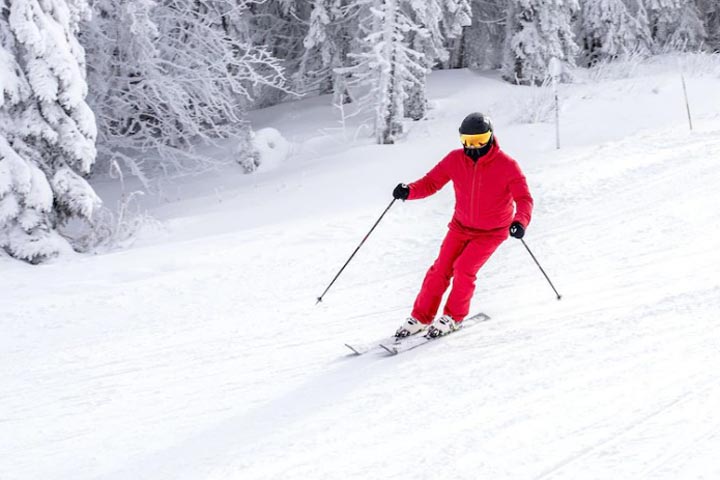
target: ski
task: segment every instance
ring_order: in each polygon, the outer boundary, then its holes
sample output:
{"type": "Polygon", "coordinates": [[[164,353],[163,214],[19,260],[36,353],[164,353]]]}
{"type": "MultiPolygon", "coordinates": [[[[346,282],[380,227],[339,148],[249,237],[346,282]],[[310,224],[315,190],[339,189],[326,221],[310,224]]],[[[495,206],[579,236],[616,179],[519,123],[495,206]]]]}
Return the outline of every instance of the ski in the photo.
{"type": "Polygon", "coordinates": [[[380,347],[380,345],[384,344],[389,345],[393,343],[397,340],[395,336],[391,336],[380,340],[369,343],[362,344],[358,343],[345,343],[344,345],[352,351],[356,355],[362,355],[370,351],[380,347]]]}
{"type": "Polygon", "coordinates": [[[457,330],[448,334],[439,337],[433,338],[426,335],[408,337],[397,340],[393,338],[391,342],[382,342],[378,345],[391,355],[396,355],[400,353],[408,351],[433,341],[463,330],[482,322],[489,320],[490,318],[486,313],[479,313],[465,319],[457,330]]]}
{"type": "Polygon", "coordinates": [[[356,355],[363,355],[373,350],[385,348],[382,345],[388,346],[417,337],[422,336],[419,334],[409,337],[399,338],[393,336],[395,335],[369,343],[345,343],[344,345],[356,355]]]}

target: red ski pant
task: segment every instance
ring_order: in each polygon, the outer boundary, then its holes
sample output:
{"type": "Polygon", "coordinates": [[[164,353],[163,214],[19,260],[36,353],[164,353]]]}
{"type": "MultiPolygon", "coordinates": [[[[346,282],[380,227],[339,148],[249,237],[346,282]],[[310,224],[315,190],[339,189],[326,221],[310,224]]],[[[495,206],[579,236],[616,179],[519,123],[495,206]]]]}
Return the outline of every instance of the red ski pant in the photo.
{"type": "Polygon", "coordinates": [[[469,312],[470,302],[475,289],[476,274],[502,242],[508,238],[508,230],[503,228],[498,230],[484,231],[470,234],[449,230],[442,244],[437,258],[426,274],[420,291],[415,301],[412,313],[412,317],[427,325],[432,322],[436,315],[443,296],[452,279],[452,287],[444,307],[443,315],[448,315],[458,322],[463,320],[469,312]]]}

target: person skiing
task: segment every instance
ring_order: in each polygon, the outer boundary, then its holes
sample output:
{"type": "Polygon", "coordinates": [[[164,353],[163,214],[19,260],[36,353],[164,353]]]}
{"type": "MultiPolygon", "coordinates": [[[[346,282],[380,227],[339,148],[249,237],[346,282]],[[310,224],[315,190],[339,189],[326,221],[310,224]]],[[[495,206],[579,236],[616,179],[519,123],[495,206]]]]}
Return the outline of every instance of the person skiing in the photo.
{"type": "Polygon", "coordinates": [[[426,335],[434,338],[456,330],[468,313],[478,271],[505,239],[510,235],[518,239],[522,239],[531,219],[533,201],[525,177],[516,161],[500,149],[491,121],[487,116],[476,112],[468,115],[462,122],[459,129],[462,148],[451,151],[422,178],[408,185],[401,183],[393,189],[393,198],[403,200],[422,199],[435,193],[452,180],[455,193],[455,210],[437,258],[427,272],[410,315],[397,330],[395,336],[400,338],[427,331],[426,335]],[[441,316],[435,319],[443,296],[452,279],[452,286],[441,316]]]}

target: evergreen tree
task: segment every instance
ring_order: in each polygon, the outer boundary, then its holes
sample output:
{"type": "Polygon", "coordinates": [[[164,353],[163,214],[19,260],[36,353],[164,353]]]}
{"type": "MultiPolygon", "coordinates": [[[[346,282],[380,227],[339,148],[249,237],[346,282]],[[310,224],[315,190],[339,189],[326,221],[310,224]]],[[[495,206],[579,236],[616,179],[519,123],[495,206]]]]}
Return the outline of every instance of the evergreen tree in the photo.
{"type": "Polygon", "coordinates": [[[671,46],[685,50],[697,50],[702,47],[707,37],[707,33],[704,24],[700,17],[700,12],[695,0],[679,0],[680,7],[678,13],[673,29],[668,41],[671,46]]]}
{"type": "Polygon", "coordinates": [[[716,52],[720,52],[720,3],[716,0],[699,0],[699,9],[701,18],[705,18],[705,29],[708,35],[707,40],[710,47],[716,52]]]}
{"type": "Polygon", "coordinates": [[[695,49],[699,48],[707,36],[697,6],[696,0],[645,0],[653,41],[658,47],[685,48],[695,49]]]}
{"type": "Polygon", "coordinates": [[[675,18],[678,12],[678,0],[641,0],[645,3],[643,6],[647,13],[652,38],[654,43],[661,46],[665,44],[669,38],[675,18]]]}
{"type": "Polygon", "coordinates": [[[651,32],[650,17],[645,6],[645,0],[629,0],[628,8],[638,25],[638,28],[641,33],[641,40],[640,49],[641,51],[646,50],[651,53],[657,48],[651,32]]]}
{"type": "Polygon", "coordinates": [[[353,43],[349,57],[354,63],[348,67],[336,69],[336,72],[351,77],[352,83],[366,93],[358,100],[360,108],[374,110],[374,131],[377,142],[382,144],[393,143],[403,131],[403,117],[418,119],[425,117],[427,103],[425,95],[426,76],[437,62],[447,58],[445,46],[446,34],[454,35],[462,31],[460,23],[468,21],[466,2],[455,0],[435,0],[424,2],[409,0],[358,0],[352,3],[356,8],[359,28],[357,41],[353,43]]]}
{"type": "Polygon", "coordinates": [[[567,66],[575,66],[575,58],[579,50],[574,38],[572,26],[572,17],[578,9],[577,0],[510,0],[506,23],[508,45],[505,52],[504,69],[504,79],[521,84],[541,84],[547,78],[550,59],[555,58],[567,66]]]}
{"type": "Polygon", "coordinates": [[[345,0],[314,0],[309,22],[309,28],[304,40],[304,50],[298,73],[294,76],[296,88],[302,92],[333,93],[335,97],[335,104],[350,102],[350,97],[347,87],[346,75],[338,72],[343,68],[348,66],[348,55],[351,51],[353,40],[358,37],[359,23],[357,19],[360,10],[356,3],[345,0]]]}
{"type": "Polygon", "coordinates": [[[14,257],[36,264],[68,248],[67,242],[57,233],[57,228],[71,216],[89,218],[100,200],[82,176],[89,173],[96,156],[95,143],[96,129],[94,116],[85,101],[87,90],[84,53],[76,38],[79,21],[89,13],[87,2],[79,0],[15,0],[0,7],[0,135],[0,247],[14,257]]]}
{"type": "Polygon", "coordinates": [[[445,39],[452,39],[459,38],[462,34],[465,28],[469,26],[472,22],[472,9],[471,4],[472,0],[441,0],[440,5],[440,10],[442,14],[441,26],[443,35],[445,39]]]}
{"type": "Polygon", "coordinates": [[[391,144],[403,133],[404,103],[407,98],[409,85],[420,81],[416,74],[426,68],[426,60],[423,53],[412,49],[408,41],[408,35],[418,34],[427,35],[425,30],[413,22],[404,7],[407,0],[362,0],[356,3],[361,8],[359,15],[360,37],[354,51],[349,55],[355,63],[350,67],[339,69],[338,73],[352,75],[352,84],[366,91],[359,99],[359,107],[364,110],[372,110],[374,114],[374,133],[378,144],[391,144]]]}
{"type": "Polygon", "coordinates": [[[434,0],[423,2],[409,2],[403,6],[407,12],[409,18],[417,28],[408,34],[408,42],[412,50],[423,54],[421,68],[412,72],[415,81],[409,83],[404,108],[405,117],[415,120],[420,120],[426,116],[428,103],[426,93],[426,87],[427,75],[437,64],[448,60],[449,54],[446,46],[449,40],[459,37],[462,33],[464,27],[470,25],[470,6],[467,0],[434,0]]]}
{"type": "Polygon", "coordinates": [[[507,10],[509,6],[509,0],[473,0],[471,4],[472,12],[470,25],[464,31],[461,40],[451,47],[451,53],[452,57],[451,66],[458,67],[485,68],[502,68],[504,52],[506,45],[506,28],[507,10]]]}
{"type": "Polygon", "coordinates": [[[622,0],[583,0],[582,5],[581,29],[583,38],[584,53],[588,64],[592,65],[601,60],[612,59],[631,52],[640,52],[649,53],[648,47],[650,42],[649,33],[636,18],[634,18],[622,0]]]}

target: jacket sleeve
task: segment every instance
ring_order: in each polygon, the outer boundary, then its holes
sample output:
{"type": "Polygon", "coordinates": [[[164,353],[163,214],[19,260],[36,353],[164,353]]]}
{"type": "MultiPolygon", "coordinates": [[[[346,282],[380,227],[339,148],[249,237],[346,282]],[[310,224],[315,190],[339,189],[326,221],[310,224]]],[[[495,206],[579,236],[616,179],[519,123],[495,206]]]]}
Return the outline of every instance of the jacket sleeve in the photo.
{"type": "Polygon", "coordinates": [[[534,202],[528,187],[526,179],[519,166],[515,160],[511,160],[511,167],[508,187],[511,194],[516,205],[516,212],[513,221],[519,221],[525,228],[530,224],[534,202]]]}
{"type": "Polygon", "coordinates": [[[410,191],[408,199],[421,199],[429,196],[435,193],[443,187],[450,179],[447,164],[449,160],[450,154],[445,157],[423,177],[409,185],[410,191]]]}

